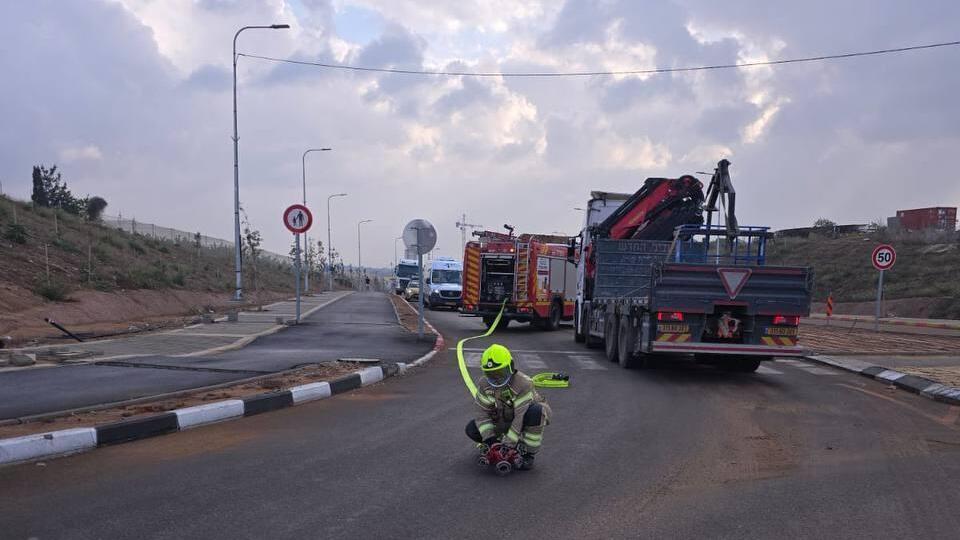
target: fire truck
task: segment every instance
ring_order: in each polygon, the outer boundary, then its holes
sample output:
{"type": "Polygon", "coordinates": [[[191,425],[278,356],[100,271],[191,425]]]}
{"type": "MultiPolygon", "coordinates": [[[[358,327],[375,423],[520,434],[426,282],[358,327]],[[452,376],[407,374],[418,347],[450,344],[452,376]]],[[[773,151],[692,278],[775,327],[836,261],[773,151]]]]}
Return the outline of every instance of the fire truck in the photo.
{"type": "Polygon", "coordinates": [[[510,226],[507,234],[490,231],[475,232],[476,240],[467,243],[464,250],[463,295],[462,314],[481,317],[488,327],[492,325],[505,300],[504,312],[500,324],[501,329],[511,321],[530,322],[534,327],[545,330],[556,330],[560,322],[573,319],[577,285],[577,268],[573,250],[564,236],[525,234],[514,236],[510,226]]]}

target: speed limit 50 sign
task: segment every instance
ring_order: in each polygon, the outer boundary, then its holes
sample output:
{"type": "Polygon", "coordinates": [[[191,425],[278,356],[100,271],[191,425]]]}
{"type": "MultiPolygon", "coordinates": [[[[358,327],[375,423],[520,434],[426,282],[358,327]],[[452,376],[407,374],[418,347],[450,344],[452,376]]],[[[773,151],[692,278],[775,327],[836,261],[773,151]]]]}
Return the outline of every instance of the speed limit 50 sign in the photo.
{"type": "Polygon", "coordinates": [[[896,252],[892,246],[884,244],[876,247],[873,251],[871,258],[872,264],[876,269],[881,271],[888,270],[893,267],[896,261],[896,252]]]}

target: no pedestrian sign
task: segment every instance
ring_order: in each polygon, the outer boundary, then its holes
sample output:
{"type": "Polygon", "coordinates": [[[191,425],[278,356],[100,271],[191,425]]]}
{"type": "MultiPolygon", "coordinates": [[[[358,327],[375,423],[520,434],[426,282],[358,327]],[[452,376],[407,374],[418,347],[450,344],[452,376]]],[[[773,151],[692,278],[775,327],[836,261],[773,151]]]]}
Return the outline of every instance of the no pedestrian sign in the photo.
{"type": "Polygon", "coordinates": [[[284,211],[284,224],[293,234],[301,234],[309,230],[312,224],[312,215],[306,206],[299,204],[293,204],[284,211]]]}
{"type": "Polygon", "coordinates": [[[889,245],[880,245],[875,248],[871,256],[872,264],[876,269],[881,271],[888,270],[893,267],[896,260],[896,253],[893,247],[889,245]]]}

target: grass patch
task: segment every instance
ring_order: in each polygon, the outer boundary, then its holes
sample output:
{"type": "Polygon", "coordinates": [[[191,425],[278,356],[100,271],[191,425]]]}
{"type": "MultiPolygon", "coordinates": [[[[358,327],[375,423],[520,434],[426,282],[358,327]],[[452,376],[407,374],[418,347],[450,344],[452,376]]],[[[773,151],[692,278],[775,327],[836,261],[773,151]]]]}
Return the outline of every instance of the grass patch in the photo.
{"type": "Polygon", "coordinates": [[[146,252],[145,248],[139,243],[132,239],[128,241],[129,247],[136,253],[139,255],[144,255],[146,252]]]}
{"type": "Polygon", "coordinates": [[[58,237],[52,241],[52,245],[66,252],[73,254],[77,254],[82,251],[75,245],[66,239],[62,237],[58,237]]]}
{"type": "Polygon", "coordinates": [[[71,290],[64,284],[53,279],[50,283],[43,283],[34,288],[34,293],[44,298],[49,301],[60,302],[68,300],[71,290]]]}
{"type": "Polygon", "coordinates": [[[9,223],[4,230],[3,237],[7,240],[19,244],[25,244],[27,241],[27,233],[25,227],[20,224],[9,223]]]}
{"type": "Polygon", "coordinates": [[[116,238],[110,234],[106,234],[101,236],[100,241],[103,243],[113,247],[117,249],[123,249],[123,244],[116,238]]]}

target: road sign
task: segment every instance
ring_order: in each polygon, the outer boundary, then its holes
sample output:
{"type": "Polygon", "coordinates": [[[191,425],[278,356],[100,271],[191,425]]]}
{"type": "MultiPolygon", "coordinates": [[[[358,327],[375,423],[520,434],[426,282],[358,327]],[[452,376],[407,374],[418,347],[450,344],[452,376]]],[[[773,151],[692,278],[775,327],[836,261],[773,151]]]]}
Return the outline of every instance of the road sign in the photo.
{"type": "Polygon", "coordinates": [[[437,240],[437,233],[435,228],[429,221],[421,219],[416,219],[409,222],[404,228],[402,235],[404,243],[407,248],[414,247],[419,255],[423,255],[429,252],[435,247],[437,240]]]}
{"type": "Polygon", "coordinates": [[[876,269],[881,271],[888,270],[893,267],[896,261],[896,252],[892,246],[884,244],[876,247],[873,251],[871,258],[872,264],[876,269]]]}
{"type": "Polygon", "coordinates": [[[309,230],[312,224],[312,214],[306,206],[299,204],[293,204],[284,211],[283,217],[285,226],[294,234],[301,234],[309,230]]]}

